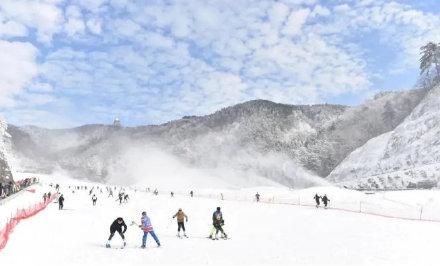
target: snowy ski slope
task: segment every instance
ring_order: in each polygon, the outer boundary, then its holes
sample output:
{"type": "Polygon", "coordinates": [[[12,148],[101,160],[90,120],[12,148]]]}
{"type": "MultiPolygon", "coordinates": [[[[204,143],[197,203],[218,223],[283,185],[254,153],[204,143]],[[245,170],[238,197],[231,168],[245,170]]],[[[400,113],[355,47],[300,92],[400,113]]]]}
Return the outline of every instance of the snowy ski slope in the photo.
{"type": "MultiPolygon", "coordinates": [[[[61,183],[61,191],[65,197],[65,210],[59,211],[56,204],[52,204],[38,215],[23,221],[15,228],[5,249],[0,252],[0,265],[140,265],[163,264],[319,264],[360,264],[364,265],[393,264],[436,265],[438,258],[437,253],[440,242],[440,223],[402,220],[314,207],[259,203],[243,200],[228,200],[234,196],[238,199],[245,194],[254,195],[254,190],[231,191],[225,192],[226,200],[198,197],[197,190],[194,198],[180,194],[171,199],[169,194],[162,193],[157,196],[141,191],[127,190],[131,198],[130,203],[119,205],[115,198],[108,198],[106,194],[97,193],[98,199],[97,206],[93,206],[87,190],[71,192],[67,185],[81,185],[80,182],[65,180],[61,183]],[[141,243],[142,232],[134,226],[129,226],[126,236],[128,245],[125,249],[117,249],[122,243],[117,233],[112,242],[114,249],[104,248],[112,221],[119,216],[123,217],[128,225],[133,221],[139,222],[140,214],[145,210],[149,214],[156,232],[163,246],[157,249],[150,235],[145,250],[138,248],[141,243]],[[231,239],[215,241],[206,238],[211,228],[211,215],[217,206],[222,207],[226,224],[225,229],[231,239]],[[188,239],[176,239],[177,223],[171,218],[180,206],[190,218],[187,227],[188,239]]],[[[437,191],[409,191],[405,192],[392,192],[371,196],[373,203],[385,207],[403,205],[413,206],[428,202],[437,209],[440,198],[437,191]]],[[[47,185],[50,180],[43,179],[43,185],[35,185],[36,193],[24,193],[0,206],[0,223],[4,221],[7,212],[40,199],[41,195],[50,189],[47,185]]],[[[355,201],[360,197],[369,197],[359,192],[323,187],[291,192],[309,199],[316,191],[322,193],[326,192],[335,205],[343,201],[355,201]]],[[[267,194],[283,196],[277,189],[258,188],[263,197],[267,194]]],[[[90,187],[97,184],[85,183],[90,187]]]]}

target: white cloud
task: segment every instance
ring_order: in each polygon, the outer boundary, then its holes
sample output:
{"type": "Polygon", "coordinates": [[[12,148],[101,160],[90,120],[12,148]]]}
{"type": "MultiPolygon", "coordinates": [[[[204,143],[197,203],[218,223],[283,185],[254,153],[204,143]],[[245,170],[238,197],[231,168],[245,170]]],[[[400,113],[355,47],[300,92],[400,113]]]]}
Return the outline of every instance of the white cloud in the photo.
{"type": "Polygon", "coordinates": [[[45,43],[49,43],[52,39],[52,36],[61,29],[61,25],[63,20],[62,16],[62,12],[58,5],[60,1],[54,0],[42,0],[38,1],[24,0],[2,0],[0,3],[0,14],[4,19],[13,21],[18,24],[24,25],[29,28],[36,29],[38,40],[45,43]]]}
{"type": "Polygon", "coordinates": [[[36,62],[35,62],[37,50],[32,44],[19,42],[12,42],[0,40],[0,105],[5,106],[9,106],[14,105],[13,97],[23,91],[24,88],[31,83],[32,79],[37,75],[38,71],[36,62]]]}
{"type": "Polygon", "coordinates": [[[86,27],[83,18],[80,8],[77,6],[72,5],[67,7],[65,13],[67,22],[64,26],[65,30],[68,35],[69,36],[73,36],[78,34],[80,35],[84,34],[85,28],[86,27]]]}
{"type": "Polygon", "coordinates": [[[322,17],[326,17],[330,15],[331,13],[329,9],[318,4],[314,7],[312,12],[310,14],[311,17],[317,17],[321,16],[322,17]]]}
{"type": "Polygon", "coordinates": [[[177,1],[166,3],[162,1],[149,1],[147,5],[143,1],[97,0],[73,0],[68,2],[63,13],[61,0],[18,1],[2,0],[0,4],[0,38],[24,36],[35,30],[38,40],[34,45],[38,47],[44,42],[43,54],[39,54],[40,66],[35,63],[36,49],[23,68],[24,75],[19,77],[12,75],[9,92],[0,94],[12,104],[13,95],[25,91],[38,95],[31,104],[53,103],[53,95],[57,95],[56,101],[81,98],[103,109],[98,115],[105,115],[106,111],[119,110],[140,119],[159,122],[189,113],[204,114],[225,106],[256,98],[262,98],[289,103],[314,103],[324,101],[330,97],[348,94],[364,94],[371,89],[370,77],[377,77],[378,71],[371,66],[371,59],[366,56],[369,48],[354,40],[363,34],[374,32],[379,38],[368,41],[381,45],[392,45],[399,57],[390,56],[390,63],[396,69],[406,69],[417,64],[418,49],[426,40],[439,40],[440,20],[436,14],[418,11],[409,6],[387,1],[339,1],[335,3],[297,0],[263,1],[177,1]],[[51,47],[53,38],[62,43],[63,47],[51,47]],[[39,73],[37,80],[31,81],[39,73]]]}
{"type": "Polygon", "coordinates": [[[99,20],[95,19],[89,19],[86,23],[88,30],[94,34],[98,35],[102,33],[102,29],[101,22],[99,20]]]}
{"type": "Polygon", "coordinates": [[[41,93],[41,92],[46,93],[51,92],[53,91],[53,87],[52,85],[48,83],[35,82],[31,84],[28,89],[30,92],[34,92],[41,93]]]}
{"type": "Polygon", "coordinates": [[[302,33],[301,28],[302,30],[302,27],[306,21],[310,13],[310,9],[299,9],[301,10],[292,11],[288,18],[285,26],[283,30],[282,29],[282,33],[286,35],[293,36],[302,33]]]}
{"type": "Polygon", "coordinates": [[[14,21],[9,20],[4,22],[3,21],[3,20],[0,13],[0,38],[3,37],[7,37],[5,38],[12,37],[21,37],[25,36],[29,33],[28,32],[27,28],[23,25],[14,21]]]}

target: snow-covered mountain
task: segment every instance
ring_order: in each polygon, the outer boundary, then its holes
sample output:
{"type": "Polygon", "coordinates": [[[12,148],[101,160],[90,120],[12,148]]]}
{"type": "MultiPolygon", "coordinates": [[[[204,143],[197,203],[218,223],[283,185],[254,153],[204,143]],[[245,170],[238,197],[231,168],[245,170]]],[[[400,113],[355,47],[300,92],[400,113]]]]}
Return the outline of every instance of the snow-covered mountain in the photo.
{"type": "Polygon", "coordinates": [[[382,188],[427,188],[438,186],[440,176],[440,85],[430,90],[426,96],[403,122],[393,130],[370,140],[363,146],[354,151],[337,167],[331,173],[328,178],[332,181],[349,187],[382,188]]]}
{"type": "Polygon", "coordinates": [[[0,119],[0,182],[3,182],[7,180],[11,180],[12,178],[11,170],[7,159],[8,155],[10,151],[10,137],[6,130],[7,130],[7,123],[3,120],[0,119]]]}
{"type": "Polygon", "coordinates": [[[370,139],[392,130],[403,121],[424,96],[427,91],[419,90],[383,93],[359,106],[353,107],[326,104],[318,105],[286,105],[263,100],[254,100],[226,108],[205,116],[190,116],[160,125],[131,127],[117,127],[106,125],[88,125],[71,129],[53,130],[29,126],[20,128],[12,126],[8,129],[12,137],[13,147],[22,167],[26,170],[49,172],[59,169],[67,171],[73,176],[95,180],[109,180],[128,183],[138,180],[155,183],[158,179],[199,183],[203,180],[208,184],[210,179],[219,179],[228,184],[234,184],[238,186],[278,184],[298,187],[324,182],[322,178],[329,174],[350,152],[363,145],[370,139]]]}

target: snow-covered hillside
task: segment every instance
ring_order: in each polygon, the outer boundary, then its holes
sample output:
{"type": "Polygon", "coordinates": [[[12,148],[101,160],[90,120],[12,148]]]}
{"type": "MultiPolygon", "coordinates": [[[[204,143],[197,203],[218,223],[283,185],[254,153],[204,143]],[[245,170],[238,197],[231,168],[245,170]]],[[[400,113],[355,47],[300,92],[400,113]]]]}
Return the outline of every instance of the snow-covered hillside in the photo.
{"type": "Polygon", "coordinates": [[[440,177],[440,86],[433,88],[405,120],[392,131],[372,139],[363,146],[351,153],[329,176],[329,180],[339,184],[351,187],[380,188],[428,188],[438,186],[440,177]]]}
{"type": "Polygon", "coordinates": [[[102,125],[88,125],[72,129],[52,130],[35,127],[11,127],[9,131],[12,136],[13,147],[22,168],[29,171],[50,172],[60,169],[67,171],[74,177],[98,181],[109,181],[124,184],[132,184],[139,180],[149,182],[170,184],[165,180],[174,180],[178,182],[187,182],[195,186],[204,187],[215,179],[223,180],[224,187],[236,187],[270,185],[276,184],[292,187],[304,187],[323,184],[323,178],[352,151],[361,146],[370,139],[393,129],[413,110],[425,93],[422,89],[410,91],[383,93],[357,107],[324,104],[320,105],[284,105],[262,100],[250,101],[223,109],[210,115],[198,117],[191,116],[157,126],[117,127],[102,125]]]}
{"type": "MultiPolygon", "coordinates": [[[[173,198],[163,191],[157,196],[138,190],[126,189],[130,196],[130,202],[121,205],[112,198],[95,190],[98,197],[97,205],[93,206],[88,191],[93,186],[101,185],[60,178],[49,179],[42,177],[43,185],[35,185],[36,193],[22,194],[4,204],[2,210],[9,209],[14,210],[21,203],[26,206],[34,196],[37,201],[43,193],[53,189],[47,185],[51,182],[59,182],[65,198],[65,210],[59,211],[55,203],[35,216],[23,221],[15,228],[5,249],[0,252],[1,265],[94,265],[203,264],[207,265],[218,264],[236,265],[263,264],[279,264],[324,265],[335,264],[366,265],[391,264],[434,265],[437,261],[437,248],[440,244],[440,228],[437,223],[393,219],[350,212],[304,206],[258,203],[251,200],[256,190],[224,190],[225,199],[200,197],[198,190],[195,197],[178,194],[173,198]],[[146,249],[139,249],[142,233],[136,226],[130,226],[131,221],[139,222],[141,211],[147,211],[163,247],[158,249],[149,235],[146,249]],[[214,241],[206,238],[211,228],[211,215],[217,206],[221,207],[224,215],[226,231],[231,239],[214,241]],[[112,241],[113,248],[107,250],[104,246],[108,238],[110,225],[116,217],[122,216],[129,226],[126,235],[128,246],[124,249],[119,249],[122,243],[117,233],[112,241]],[[183,208],[189,219],[186,225],[188,238],[180,239],[176,237],[177,223],[172,218],[178,208],[183,208]],[[88,185],[88,190],[69,190],[69,185],[88,185]]],[[[295,191],[271,188],[257,188],[264,199],[301,197],[305,204],[313,204],[313,193],[327,193],[331,200],[330,206],[343,206],[362,199],[373,207],[387,211],[393,211],[395,215],[405,215],[404,211],[420,203],[430,207],[439,219],[440,196],[430,191],[419,191],[391,192],[372,195],[329,187],[321,187],[295,191]],[[402,208],[389,208],[389,206],[399,206],[402,208]]],[[[417,210],[414,215],[420,215],[417,210]]]]}

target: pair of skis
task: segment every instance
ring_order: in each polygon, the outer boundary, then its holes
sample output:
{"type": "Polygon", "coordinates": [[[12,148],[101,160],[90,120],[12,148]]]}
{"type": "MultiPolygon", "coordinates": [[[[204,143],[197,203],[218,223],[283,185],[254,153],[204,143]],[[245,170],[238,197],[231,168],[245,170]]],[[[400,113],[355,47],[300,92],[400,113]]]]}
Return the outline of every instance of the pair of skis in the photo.
{"type": "Polygon", "coordinates": [[[219,238],[217,237],[213,237],[209,236],[206,238],[213,240],[221,240],[219,239],[225,240],[229,240],[230,238],[226,236],[226,237],[223,236],[219,238]]]}

